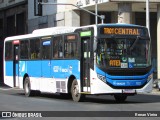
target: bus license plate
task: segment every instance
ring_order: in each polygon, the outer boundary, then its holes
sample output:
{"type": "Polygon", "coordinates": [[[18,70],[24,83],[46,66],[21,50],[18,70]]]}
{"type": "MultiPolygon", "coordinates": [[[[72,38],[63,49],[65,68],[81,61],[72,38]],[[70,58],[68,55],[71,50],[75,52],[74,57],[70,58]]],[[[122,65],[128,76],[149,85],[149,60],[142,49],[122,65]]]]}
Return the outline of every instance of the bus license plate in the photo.
{"type": "Polygon", "coordinates": [[[124,88],[123,93],[135,93],[136,92],[135,89],[125,89],[124,88]]]}

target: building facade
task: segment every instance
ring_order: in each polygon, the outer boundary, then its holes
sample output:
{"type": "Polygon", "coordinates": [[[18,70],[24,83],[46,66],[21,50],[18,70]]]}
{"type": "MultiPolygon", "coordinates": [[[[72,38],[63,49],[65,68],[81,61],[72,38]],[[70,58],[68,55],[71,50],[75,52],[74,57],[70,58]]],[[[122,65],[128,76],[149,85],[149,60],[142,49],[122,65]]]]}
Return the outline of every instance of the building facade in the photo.
{"type": "MultiPolygon", "coordinates": [[[[27,0],[0,0],[0,63],[3,63],[3,44],[5,37],[16,35],[19,35],[24,34],[28,32],[27,27],[27,19],[28,5],[27,0]]],[[[0,64],[0,73],[1,71],[0,78],[0,83],[3,79],[3,64],[0,64]]]]}
{"type": "MultiPolygon", "coordinates": [[[[34,29],[51,27],[60,26],[82,26],[86,25],[95,24],[96,18],[95,16],[72,5],[76,5],[84,9],[95,13],[96,5],[97,4],[98,15],[105,15],[104,23],[128,23],[141,25],[146,26],[146,0],[41,0],[45,3],[55,3],[58,5],[43,5],[43,16],[34,16],[34,0],[0,0],[0,33],[4,33],[0,35],[1,41],[2,42],[5,37],[15,35],[27,33],[31,33],[34,29]],[[73,4],[71,5],[60,5],[60,3],[73,4]]],[[[160,45],[159,47],[160,39],[160,25],[160,0],[149,0],[150,2],[149,10],[150,14],[150,33],[152,41],[152,55],[153,65],[155,69],[155,78],[160,79],[160,45]]],[[[101,19],[98,17],[98,23],[101,23],[101,19]]],[[[2,43],[1,43],[1,47],[3,48],[2,43]]],[[[0,53],[2,56],[2,50],[0,53]]]]}

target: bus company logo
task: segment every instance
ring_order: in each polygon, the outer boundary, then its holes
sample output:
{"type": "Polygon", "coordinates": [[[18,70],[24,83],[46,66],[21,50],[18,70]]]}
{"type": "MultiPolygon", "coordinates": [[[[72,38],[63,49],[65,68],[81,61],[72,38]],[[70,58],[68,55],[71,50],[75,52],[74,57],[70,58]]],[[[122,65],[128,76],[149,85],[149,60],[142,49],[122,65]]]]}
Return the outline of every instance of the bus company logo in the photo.
{"type": "Polygon", "coordinates": [[[140,82],[135,82],[137,83],[135,84],[139,86],[143,84],[140,82]]]}
{"type": "Polygon", "coordinates": [[[54,72],[59,72],[59,69],[61,72],[61,67],[57,66],[54,66],[53,69],[54,72]]]}
{"type": "Polygon", "coordinates": [[[113,85],[115,85],[118,86],[116,85],[121,86],[125,86],[127,84],[124,82],[119,82],[115,81],[114,80],[113,85]]]}
{"type": "Polygon", "coordinates": [[[65,73],[70,72],[71,74],[72,70],[72,66],[69,67],[70,70],[66,69],[67,68],[63,68],[60,66],[54,66],[53,68],[53,72],[60,72],[65,73]]]}

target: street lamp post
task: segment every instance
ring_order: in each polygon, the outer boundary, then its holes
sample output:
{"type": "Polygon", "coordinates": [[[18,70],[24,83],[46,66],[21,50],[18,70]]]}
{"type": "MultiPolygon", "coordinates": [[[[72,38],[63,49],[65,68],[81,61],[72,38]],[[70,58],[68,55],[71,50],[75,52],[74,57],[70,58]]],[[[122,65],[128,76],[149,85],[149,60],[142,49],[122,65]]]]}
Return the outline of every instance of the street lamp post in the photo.
{"type": "Polygon", "coordinates": [[[150,32],[150,21],[149,8],[149,0],[146,0],[146,27],[148,28],[149,34],[150,32]]]}
{"type": "Polygon", "coordinates": [[[96,27],[98,23],[98,16],[97,18],[98,12],[98,5],[97,7],[98,0],[95,0],[95,14],[96,12],[95,20],[96,27]]]}

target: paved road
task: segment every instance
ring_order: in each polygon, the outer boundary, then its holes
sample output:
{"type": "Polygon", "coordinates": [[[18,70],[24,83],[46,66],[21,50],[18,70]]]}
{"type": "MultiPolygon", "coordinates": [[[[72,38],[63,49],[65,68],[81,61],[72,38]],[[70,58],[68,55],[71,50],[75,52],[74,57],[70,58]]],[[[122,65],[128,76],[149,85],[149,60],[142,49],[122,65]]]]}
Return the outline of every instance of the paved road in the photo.
{"type": "MultiPolygon", "coordinates": [[[[159,91],[154,90],[153,93],[149,94],[142,94],[134,96],[128,97],[127,101],[124,103],[116,103],[113,97],[111,96],[107,96],[103,95],[99,96],[87,96],[86,100],[83,102],[76,103],[69,99],[65,99],[58,95],[44,94],[43,94],[39,96],[26,98],[22,90],[9,88],[1,85],[0,90],[0,111],[52,111],[52,113],[50,114],[54,114],[53,110],[54,111],[100,111],[98,112],[104,111],[114,111],[111,113],[112,115],[115,110],[115,112],[124,111],[136,111],[134,112],[141,111],[160,111],[160,95],[159,91]]],[[[42,120],[46,119],[61,120],[61,119],[68,120],[82,120],[80,119],[87,120],[92,120],[92,119],[96,120],[100,119],[101,120],[105,120],[109,117],[66,117],[54,117],[54,119],[52,118],[37,118],[42,120]]],[[[135,117],[111,117],[110,116],[109,120],[117,119],[119,120],[123,120],[134,119],[135,117]]],[[[156,117],[137,117],[135,118],[142,120],[146,119],[147,120],[158,119],[156,120],[160,119],[156,117]]],[[[19,118],[9,118],[6,120],[11,119],[16,120],[23,119],[18,117],[19,118]]],[[[60,114],[65,115],[60,112],[59,113],[55,113],[56,114],[60,114]]],[[[25,119],[29,119],[27,118],[22,118],[25,119]]],[[[34,118],[30,118],[31,120],[34,118]]],[[[117,114],[119,113],[114,113],[117,114]]]]}

